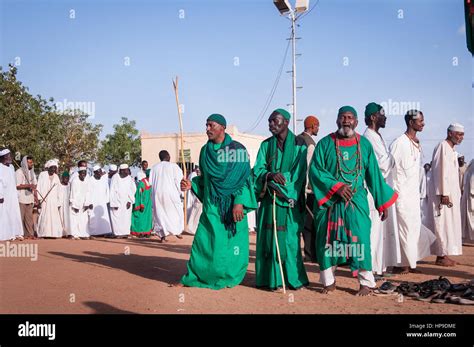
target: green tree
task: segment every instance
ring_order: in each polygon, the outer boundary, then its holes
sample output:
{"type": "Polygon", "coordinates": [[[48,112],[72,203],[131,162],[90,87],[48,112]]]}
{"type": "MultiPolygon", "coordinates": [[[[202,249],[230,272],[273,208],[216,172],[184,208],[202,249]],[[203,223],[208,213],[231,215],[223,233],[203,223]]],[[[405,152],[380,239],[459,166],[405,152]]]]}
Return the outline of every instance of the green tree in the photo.
{"type": "Polygon", "coordinates": [[[113,126],[114,130],[114,134],[108,134],[102,142],[98,155],[98,161],[104,165],[112,163],[119,164],[125,163],[131,166],[140,164],[141,158],[141,142],[138,129],[136,129],[136,121],[130,121],[123,116],[120,123],[113,126]]]}
{"type": "Polygon", "coordinates": [[[4,72],[0,66],[0,146],[8,147],[14,154],[14,158],[18,164],[23,155],[32,155],[35,159],[37,168],[41,168],[48,159],[58,158],[62,166],[71,166],[76,161],[83,158],[87,160],[96,160],[97,150],[102,125],[94,125],[88,122],[88,115],[76,110],[59,112],[56,107],[52,98],[47,101],[39,95],[35,97],[30,94],[27,87],[17,80],[17,68],[9,64],[9,70],[4,72]]]}

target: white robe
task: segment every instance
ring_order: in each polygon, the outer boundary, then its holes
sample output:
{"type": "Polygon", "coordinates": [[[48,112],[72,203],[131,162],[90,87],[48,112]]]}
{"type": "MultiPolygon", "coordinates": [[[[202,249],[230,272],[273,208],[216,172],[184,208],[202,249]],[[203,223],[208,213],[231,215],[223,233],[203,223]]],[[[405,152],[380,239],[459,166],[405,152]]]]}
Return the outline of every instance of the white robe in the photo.
{"type": "Polygon", "coordinates": [[[47,171],[44,171],[39,174],[37,189],[38,190],[41,203],[41,210],[38,221],[38,232],[37,230],[38,237],[52,237],[59,238],[63,236],[63,227],[59,209],[62,204],[60,190],[60,182],[57,173],[50,176],[47,171]]]}
{"type": "Polygon", "coordinates": [[[71,235],[75,237],[89,237],[87,225],[88,225],[88,211],[84,211],[84,207],[89,206],[90,204],[90,187],[87,180],[82,181],[77,177],[71,181],[70,186],[70,225],[71,235]],[[78,212],[74,212],[73,208],[79,210],[78,212]]]}
{"type": "Polygon", "coordinates": [[[154,230],[161,238],[170,234],[177,235],[182,233],[184,227],[183,204],[181,200],[181,196],[180,183],[183,177],[182,171],[177,164],[163,161],[152,167],[150,174],[150,183],[152,186],[153,210],[154,224],[154,230]]]}
{"type": "Polygon", "coordinates": [[[99,235],[110,234],[112,231],[108,208],[109,198],[109,185],[107,176],[104,175],[99,179],[92,177],[89,182],[91,189],[91,202],[93,205],[92,211],[89,211],[89,235],[99,235]]]}
{"type": "Polygon", "coordinates": [[[111,220],[113,228],[113,233],[118,236],[125,236],[130,234],[131,222],[133,206],[135,199],[136,186],[132,177],[129,176],[122,178],[117,174],[112,177],[110,192],[110,206],[111,220]],[[129,201],[130,203],[130,209],[126,206],[129,201]],[[116,210],[113,208],[119,208],[116,210]]]}
{"type": "Polygon", "coordinates": [[[63,232],[63,236],[67,236],[71,235],[70,224],[70,201],[69,203],[70,195],[70,185],[69,183],[66,185],[61,184],[60,187],[61,204],[60,209],[60,214],[62,222],[63,232]]]}
{"type": "Polygon", "coordinates": [[[4,202],[0,206],[0,241],[9,240],[14,239],[23,235],[23,228],[20,211],[18,196],[16,186],[16,178],[14,169],[12,165],[8,166],[0,164],[0,199],[4,198],[4,202]]]}
{"type": "Polygon", "coordinates": [[[462,219],[463,237],[468,241],[474,241],[474,174],[473,176],[474,168],[474,158],[470,163],[464,175],[463,182],[463,193],[461,201],[461,211],[462,219]]]}
{"type": "Polygon", "coordinates": [[[420,181],[421,152],[411,141],[405,133],[393,141],[390,147],[390,152],[394,159],[395,167],[392,172],[393,176],[393,188],[397,191],[399,196],[396,202],[396,211],[401,253],[401,261],[397,266],[409,266],[416,269],[416,262],[421,259],[429,255],[429,247],[434,240],[434,236],[430,230],[423,226],[421,222],[420,191],[419,187],[420,181]]]}
{"type": "Polygon", "coordinates": [[[420,202],[421,216],[422,224],[426,225],[430,225],[429,224],[427,220],[428,214],[428,197],[427,192],[429,183],[431,179],[431,169],[426,173],[424,169],[425,168],[420,168],[420,202]]]}
{"type": "Polygon", "coordinates": [[[461,202],[461,190],[459,184],[459,168],[457,154],[445,139],[435,147],[433,154],[431,172],[431,179],[428,188],[428,208],[427,227],[434,231],[437,241],[432,247],[432,253],[438,256],[455,255],[462,255],[462,235],[461,212],[460,208],[461,202]],[[444,204],[440,206],[441,196],[448,196],[450,201],[454,205],[450,208],[444,204]]]}
{"type": "MultiPolygon", "coordinates": [[[[200,217],[202,212],[202,204],[192,191],[190,189],[187,193],[187,227],[186,232],[195,235],[199,222],[200,217]]],[[[196,172],[192,172],[189,177],[189,179],[191,182],[194,177],[198,176],[196,172]]]]}
{"type": "MultiPolygon", "coordinates": [[[[388,218],[382,223],[379,213],[375,205],[372,195],[368,192],[368,198],[371,223],[371,243],[372,271],[380,275],[390,266],[395,266],[400,263],[401,259],[400,243],[398,231],[395,204],[388,209],[388,218]]],[[[372,129],[367,128],[364,135],[372,145],[382,174],[387,184],[393,187],[393,181],[392,172],[395,166],[393,157],[389,152],[385,143],[382,137],[372,129]]]]}

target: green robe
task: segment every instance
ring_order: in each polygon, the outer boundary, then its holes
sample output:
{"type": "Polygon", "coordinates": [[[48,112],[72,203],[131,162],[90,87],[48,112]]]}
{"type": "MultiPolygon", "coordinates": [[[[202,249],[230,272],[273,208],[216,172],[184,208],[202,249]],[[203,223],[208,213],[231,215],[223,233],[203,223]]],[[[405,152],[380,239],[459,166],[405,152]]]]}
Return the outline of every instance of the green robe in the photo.
{"type": "Polygon", "coordinates": [[[282,150],[277,147],[273,136],[261,143],[254,168],[254,172],[256,191],[259,197],[260,205],[257,216],[257,246],[256,269],[256,286],[274,289],[283,286],[274,237],[273,208],[273,191],[267,186],[266,177],[269,172],[278,172],[282,173],[287,183],[283,186],[272,182],[286,198],[276,195],[276,201],[277,237],[285,280],[285,284],[293,290],[309,284],[308,278],[304,267],[300,245],[300,235],[304,228],[305,199],[304,190],[306,180],[307,162],[307,148],[303,140],[296,138],[290,130],[282,150]],[[287,150],[291,156],[288,160],[287,167],[282,170],[283,154],[287,150]],[[272,154],[276,149],[276,155],[272,154]]]}
{"type": "MultiPolygon", "coordinates": [[[[192,181],[192,191],[203,204],[202,212],[192,246],[190,259],[187,265],[187,274],[181,278],[181,283],[186,286],[208,288],[217,290],[228,287],[233,287],[241,283],[247,271],[249,255],[249,234],[247,218],[247,213],[257,208],[257,203],[253,191],[251,176],[248,177],[240,193],[234,196],[234,205],[239,204],[244,205],[244,219],[236,224],[235,236],[229,232],[222,221],[218,206],[210,200],[210,177],[203,163],[206,153],[204,145],[200,153],[200,163],[201,175],[196,177],[192,181]]],[[[214,151],[220,149],[220,144],[214,144],[214,151]]]]}
{"type": "Polygon", "coordinates": [[[315,149],[309,173],[309,179],[317,201],[314,208],[314,219],[316,231],[316,251],[320,269],[324,270],[340,264],[349,263],[352,271],[364,270],[372,271],[370,240],[371,222],[369,216],[369,210],[366,185],[374,198],[375,204],[380,213],[396,201],[397,195],[390,186],[386,184],[382,175],[372,146],[368,140],[358,134],[353,139],[339,140],[340,158],[339,164],[346,173],[342,174],[338,167],[336,151],[336,134],[330,134],[319,141],[315,149]],[[349,181],[353,181],[352,188],[355,192],[351,201],[347,203],[335,193],[344,184],[352,185],[349,181]],[[361,156],[359,175],[349,172],[355,168],[357,163],[356,151],[358,142],[360,146],[361,156]]]}
{"type": "Polygon", "coordinates": [[[147,236],[151,234],[152,230],[152,201],[151,194],[152,190],[150,185],[144,180],[138,181],[137,189],[135,195],[135,202],[133,206],[131,229],[131,235],[140,236],[147,236]],[[143,211],[140,211],[141,206],[145,207],[143,211]]]}

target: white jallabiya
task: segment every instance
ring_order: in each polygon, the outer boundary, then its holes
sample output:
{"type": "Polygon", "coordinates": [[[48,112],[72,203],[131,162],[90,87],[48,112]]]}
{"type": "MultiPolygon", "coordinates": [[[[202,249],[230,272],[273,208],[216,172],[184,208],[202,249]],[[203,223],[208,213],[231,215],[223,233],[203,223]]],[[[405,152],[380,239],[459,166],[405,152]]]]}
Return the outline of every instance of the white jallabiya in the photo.
{"type": "MultiPolygon", "coordinates": [[[[115,174],[111,180],[110,191],[110,211],[113,233],[117,236],[125,236],[130,234],[131,221],[133,206],[135,199],[136,186],[131,176],[120,177],[120,174],[115,174]],[[127,203],[129,207],[127,209],[127,203]]],[[[121,165],[119,169],[126,169],[125,165],[121,165]]]]}
{"type": "Polygon", "coordinates": [[[177,164],[166,161],[162,161],[152,167],[150,174],[150,183],[152,187],[153,208],[154,222],[154,230],[161,238],[170,235],[178,235],[182,233],[184,226],[184,219],[183,204],[181,200],[181,194],[180,183],[183,177],[183,173],[177,164]]]}
{"type": "MultiPolygon", "coordinates": [[[[397,266],[401,261],[401,255],[396,210],[393,204],[388,210],[388,218],[383,222],[381,221],[380,214],[375,205],[372,196],[369,191],[368,196],[371,223],[371,243],[372,271],[380,275],[390,266],[397,266]]],[[[393,181],[392,172],[395,167],[394,160],[388,149],[382,136],[373,129],[367,128],[363,134],[371,143],[379,165],[380,170],[387,184],[393,187],[393,181]]]]}
{"type": "Polygon", "coordinates": [[[434,148],[431,166],[431,177],[427,192],[428,194],[428,215],[427,220],[429,228],[434,231],[437,241],[432,247],[433,254],[441,257],[449,255],[462,255],[462,234],[461,211],[461,191],[459,183],[459,171],[458,156],[454,148],[449,144],[447,140],[444,140],[434,148]],[[452,205],[451,207],[441,204],[441,196],[447,196],[452,205]]]}
{"type": "MultiPolygon", "coordinates": [[[[48,171],[44,171],[39,174],[37,189],[41,204],[41,210],[38,222],[38,232],[37,230],[38,237],[50,237],[59,238],[63,236],[63,229],[61,216],[59,208],[63,205],[61,200],[62,196],[60,186],[61,184],[58,176],[55,172],[50,176],[48,171]]],[[[47,168],[58,165],[55,161],[48,161],[45,167],[47,168]]]]}

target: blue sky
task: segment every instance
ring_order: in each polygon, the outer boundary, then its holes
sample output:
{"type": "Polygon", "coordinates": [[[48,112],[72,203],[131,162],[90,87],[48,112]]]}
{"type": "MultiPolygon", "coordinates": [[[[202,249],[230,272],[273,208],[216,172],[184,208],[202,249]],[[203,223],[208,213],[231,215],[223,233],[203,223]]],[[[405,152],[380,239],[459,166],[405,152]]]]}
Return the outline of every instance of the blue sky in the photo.
{"type": "MultiPolygon", "coordinates": [[[[184,131],[203,131],[206,116],[212,113],[221,113],[242,131],[249,130],[259,116],[274,82],[286,48],[290,22],[279,15],[271,0],[104,1],[0,0],[0,65],[4,67],[10,62],[19,62],[19,78],[29,87],[31,92],[57,101],[88,102],[95,105],[94,122],[104,124],[103,137],[122,116],[136,120],[139,129],[154,133],[179,131],[171,78],[179,74],[181,102],[184,106],[184,131]],[[70,18],[72,9],[76,18],[70,18]]],[[[303,54],[297,61],[298,84],[304,88],[298,91],[298,119],[313,113],[321,120],[321,136],[334,130],[337,108],[350,103],[362,115],[366,104],[372,101],[389,104],[387,128],[382,133],[389,142],[405,130],[403,118],[395,109],[403,103],[418,105],[425,115],[426,128],[420,135],[424,149],[424,161],[430,161],[433,148],[445,136],[448,123],[456,121],[466,125],[465,142],[457,149],[470,160],[474,155],[473,88],[473,60],[466,47],[462,0],[344,0],[320,0],[314,10],[301,20],[298,30],[298,52],[303,54]]],[[[291,77],[284,72],[291,69],[291,60],[288,54],[278,88],[263,119],[251,132],[268,136],[267,119],[272,109],[291,104],[291,77]]],[[[361,118],[358,130],[362,132],[365,127],[361,118]]]]}

